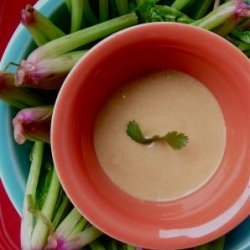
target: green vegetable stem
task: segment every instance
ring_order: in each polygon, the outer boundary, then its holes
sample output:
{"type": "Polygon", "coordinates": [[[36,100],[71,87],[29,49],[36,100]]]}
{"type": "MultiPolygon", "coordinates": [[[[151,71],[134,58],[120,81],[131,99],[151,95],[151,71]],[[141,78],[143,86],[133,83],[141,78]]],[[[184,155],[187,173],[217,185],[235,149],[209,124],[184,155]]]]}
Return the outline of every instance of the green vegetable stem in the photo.
{"type": "Polygon", "coordinates": [[[38,48],[32,52],[28,58],[28,62],[37,62],[46,58],[56,57],[64,54],[89,43],[94,41],[105,37],[115,32],[138,23],[138,19],[135,13],[129,13],[131,14],[124,15],[120,17],[112,19],[79,31],[62,37],[54,40],[38,48]]]}
{"type": "Polygon", "coordinates": [[[203,17],[207,14],[208,10],[211,5],[213,1],[214,0],[207,0],[199,1],[200,0],[196,1],[195,2],[193,9],[193,12],[192,12],[194,19],[199,19],[203,17]]]}
{"type": "Polygon", "coordinates": [[[215,32],[219,35],[224,37],[230,33],[239,23],[241,20],[241,18],[230,17],[229,19],[225,21],[222,25],[215,29],[214,32],[215,32]]]}
{"type": "Polygon", "coordinates": [[[83,0],[73,0],[70,2],[71,16],[71,32],[75,32],[81,29],[82,24],[83,20],[83,16],[84,2],[83,0]]]}
{"type": "Polygon", "coordinates": [[[247,2],[241,0],[237,1],[231,0],[221,5],[217,8],[216,8],[206,16],[203,18],[194,22],[193,25],[195,25],[205,29],[210,30],[214,29],[218,27],[227,21],[229,18],[234,17],[234,18],[239,17],[244,18],[250,15],[249,14],[250,7],[247,2]]]}
{"type": "Polygon", "coordinates": [[[52,89],[59,89],[62,84],[64,79],[70,71],[83,55],[88,51],[83,50],[81,51],[77,51],[71,52],[52,58],[41,60],[37,62],[31,62],[23,60],[20,66],[17,70],[15,76],[15,82],[16,86],[26,86],[35,88],[52,89]]]}
{"type": "Polygon", "coordinates": [[[59,29],[56,25],[38,11],[34,9],[31,5],[26,5],[25,9],[22,10],[21,15],[21,22],[29,31],[33,39],[38,46],[40,46],[52,40],[65,35],[65,33],[59,29]]]}
{"type": "Polygon", "coordinates": [[[191,4],[189,3],[193,1],[191,0],[175,0],[173,4],[170,6],[178,10],[182,10],[186,5],[191,4]]]}
{"type": "MultiPolygon", "coordinates": [[[[30,194],[35,200],[37,187],[39,180],[40,172],[43,160],[44,144],[43,142],[35,142],[34,145],[31,155],[32,160],[31,164],[25,192],[25,197],[29,196],[30,194]]],[[[27,198],[24,199],[24,201],[21,226],[21,245],[22,249],[27,249],[27,250],[31,249],[31,240],[32,236],[33,228],[35,221],[33,214],[28,211],[28,202],[27,198]]]]}
{"type": "MultiPolygon", "coordinates": [[[[98,22],[98,20],[95,15],[89,2],[89,0],[83,0],[84,2],[84,7],[83,11],[84,17],[88,24],[93,25],[97,24],[98,22]]],[[[73,1],[75,0],[71,0],[73,1]]]]}
{"type": "Polygon", "coordinates": [[[116,0],[117,9],[119,14],[120,15],[124,15],[128,13],[129,11],[128,4],[128,0],[116,0]]]}
{"type": "Polygon", "coordinates": [[[57,176],[56,171],[53,165],[52,158],[49,146],[44,144],[43,142],[35,142],[34,145],[31,156],[31,165],[26,188],[23,210],[23,215],[21,225],[21,243],[22,249],[29,250],[58,249],[67,249],[65,250],[79,249],[96,240],[102,233],[90,224],[87,227],[87,222],[74,207],[68,212],[68,207],[72,207],[63,191],[57,176]]]}
{"type": "MultiPolygon", "coordinates": [[[[42,208],[41,213],[48,221],[51,221],[56,205],[57,199],[60,189],[60,183],[58,178],[54,166],[52,171],[53,171],[49,186],[48,192],[46,197],[42,208]]],[[[35,225],[33,229],[31,243],[31,249],[42,249],[44,245],[45,245],[47,241],[48,235],[54,229],[52,228],[48,228],[48,225],[44,223],[44,221],[40,218],[38,218],[35,225]]]]}
{"type": "Polygon", "coordinates": [[[109,16],[109,0],[99,0],[99,21],[102,22],[107,21],[109,16]]]}
{"type": "Polygon", "coordinates": [[[15,82],[14,75],[11,73],[0,72],[0,99],[1,99],[10,105],[18,109],[21,109],[29,107],[45,105],[43,99],[36,94],[28,90],[29,89],[17,88],[15,86],[15,82]]]}
{"type": "Polygon", "coordinates": [[[90,246],[91,250],[106,250],[102,243],[98,240],[96,240],[90,244],[90,246]]]}
{"type": "Polygon", "coordinates": [[[17,143],[19,144],[23,144],[27,139],[30,140],[37,140],[46,142],[50,143],[50,129],[53,107],[54,106],[41,106],[39,107],[29,108],[19,111],[13,120],[14,133],[14,137],[17,143]]]}
{"type": "Polygon", "coordinates": [[[71,11],[71,0],[65,0],[65,3],[69,11],[70,13],[71,11]]]}

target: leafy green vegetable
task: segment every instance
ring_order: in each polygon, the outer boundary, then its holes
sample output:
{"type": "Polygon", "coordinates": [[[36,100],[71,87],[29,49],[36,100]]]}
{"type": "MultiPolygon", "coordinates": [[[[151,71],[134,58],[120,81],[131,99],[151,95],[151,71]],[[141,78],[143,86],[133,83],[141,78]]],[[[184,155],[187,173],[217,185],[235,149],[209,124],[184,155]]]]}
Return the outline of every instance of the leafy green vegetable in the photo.
{"type": "Polygon", "coordinates": [[[107,250],[118,250],[118,242],[116,240],[112,239],[113,240],[109,240],[111,241],[109,242],[107,250]]]}
{"type": "Polygon", "coordinates": [[[50,58],[36,62],[31,62],[24,60],[22,60],[21,64],[17,70],[15,74],[15,84],[19,87],[24,86],[33,88],[50,89],[59,89],[61,86],[65,78],[74,66],[87,51],[85,50],[78,50],[80,51],[75,51],[67,53],[57,57],[50,58]]]}
{"type": "Polygon", "coordinates": [[[136,250],[136,247],[132,246],[127,244],[125,247],[122,248],[125,250],[136,250]]]}
{"type": "Polygon", "coordinates": [[[137,122],[133,120],[134,121],[129,121],[126,132],[129,137],[135,141],[142,144],[149,144],[155,141],[163,141],[165,142],[174,149],[178,150],[182,148],[187,144],[189,139],[186,135],[182,133],[178,133],[177,131],[168,132],[166,135],[162,136],[155,135],[151,137],[147,138],[144,136],[137,122]]]}
{"type": "Polygon", "coordinates": [[[175,0],[173,4],[171,6],[176,9],[178,10],[182,10],[186,5],[188,5],[194,1],[190,0],[175,0]]]}
{"type": "Polygon", "coordinates": [[[32,62],[39,61],[43,59],[55,57],[62,55],[66,53],[74,50],[89,43],[105,37],[118,31],[131,26],[138,24],[138,17],[133,13],[129,13],[129,14],[118,17],[95,25],[90,27],[71,34],[66,35],[49,42],[33,51],[29,56],[27,60],[32,62]]]}
{"type": "Polygon", "coordinates": [[[51,163],[47,162],[46,162],[43,167],[43,170],[40,175],[39,182],[37,187],[36,198],[36,209],[37,209],[41,210],[43,206],[47,196],[48,195],[49,187],[51,181],[53,170],[53,166],[51,163]]]}
{"type": "Polygon", "coordinates": [[[249,55],[246,53],[250,53],[248,51],[250,50],[250,46],[249,42],[248,44],[243,42],[237,38],[235,37],[230,36],[226,36],[227,41],[228,40],[236,46],[247,55],[249,55]]]}
{"type": "MultiPolygon", "coordinates": [[[[90,5],[89,0],[82,0],[84,4],[84,10],[83,8],[84,17],[88,24],[93,25],[97,24],[98,22],[98,21],[93,11],[91,6],[90,5]]],[[[74,1],[76,0],[71,0],[74,1]]]]}
{"type": "MultiPolygon", "coordinates": [[[[43,98],[35,93],[23,88],[16,88],[14,74],[10,73],[6,73],[5,71],[0,71],[0,99],[4,100],[6,102],[10,105],[18,109],[21,109],[35,106],[39,106],[44,105],[44,98],[43,98]]],[[[8,64],[7,66],[8,66],[12,64],[8,64]]]]}
{"type": "Polygon", "coordinates": [[[90,246],[91,250],[105,250],[105,248],[99,240],[95,240],[94,242],[90,243],[90,246]]]}
{"type": "Polygon", "coordinates": [[[186,15],[180,11],[172,7],[165,5],[156,5],[157,0],[148,0],[150,1],[146,1],[142,4],[137,7],[137,10],[143,22],[166,22],[166,21],[171,22],[175,22],[190,23],[194,21],[186,15]]]}
{"type": "Polygon", "coordinates": [[[28,194],[27,196],[28,210],[37,220],[41,220],[42,222],[46,227],[49,231],[51,233],[53,233],[53,225],[50,220],[48,220],[46,216],[39,210],[35,207],[35,200],[31,194],[28,194]]]}
{"type": "Polygon", "coordinates": [[[129,0],[121,0],[123,1],[119,0],[116,0],[117,9],[119,14],[120,15],[124,15],[128,13],[129,9],[128,4],[129,6],[128,1],[129,0]]]}
{"type": "Polygon", "coordinates": [[[249,6],[247,2],[243,0],[239,1],[230,0],[224,3],[225,4],[220,5],[201,19],[197,20],[192,24],[208,30],[212,30],[222,25],[231,18],[235,19],[238,18],[246,18],[248,14],[247,14],[249,10],[249,6]]]}
{"type": "Polygon", "coordinates": [[[60,244],[70,247],[66,249],[79,249],[90,243],[103,234],[100,231],[90,225],[86,227],[87,223],[86,219],[72,206],[63,191],[52,162],[52,158],[49,145],[45,147],[43,142],[35,142],[30,158],[32,162],[25,194],[24,208],[21,229],[21,241],[22,249],[32,250],[36,249],[40,250],[45,249],[60,249],[60,244]],[[67,210],[71,207],[70,211],[67,210]]]}
{"type": "MultiPolygon", "coordinates": [[[[52,176],[49,185],[46,198],[45,197],[44,203],[41,210],[37,210],[46,218],[46,221],[50,221],[51,222],[56,205],[57,200],[59,192],[61,187],[55,168],[53,168],[52,176]]],[[[38,219],[34,227],[32,234],[31,245],[32,249],[42,249],[42,248],[47,242],[48,235],[50,234],[52,229],[46,224],[45,224],[43,219],[39,218],[38,219]]]]}
{"type": "Polygon", "coordinates": [[[52,40],[65,35],[65,33],[61,30],[51,21],[41,13],[32,7],[31,5],[27,4],[25,8],[23,10],[22,8],[21,18],[21,22],[29,31],[33,39],[38,46],[40,46],[52,40]]]}
{"type": "Polygon", "coordinates": [[[72,205],[69,200],[67,196],[64,192],[63,189],[61,189],[58,197],[57,203],[55,207],[54,215],[52,223],[54,228],[56,228],[57,227],[59,223],[61,223],[63,218],[65,218],[67,213],[68,213],[70,208],[72,209],[72,205]]]}
{"type": "Polygon", "coordinates": [[[195,19],[199,19],[205,16],[208,12],[208,10],[211,5],[213,1],[214,0],[207,0],[199,1],[201,0],[196,0],[192,7],[191,9],[190,7],[190,16],[194,18],[195,19]]]}
{"type": "Polygon", "coordinates": [[[82,25],[83,20],[83,16],[84,4],[83,0],[74,0],[70,2],[71,14],[71,33],[80,30],[82,25]]]}
{"type": "Polygon", "coordinates": [[[102,22],[108,20],[109,12],[109,1],[107,0],[99,0],[99,21],[102,22]]]}
{"type": "Polygon", "coordinates": [[[245,43],[250,44],[250,30],[242,31],[236,28],[237,29],[234,29],[231,33],[240,40],[245,43]]]}
{"type": "Polygon", "coordinates": [[[64,0],[67,7],[70,12],[71,12],[71,0],[64,0]]]}
{"type": "MultiPolygon", "coordinates": [[[[25,197],[29,197],[31,196],[35,199],[38,184],[39,180],[40,174],[44,153],[44,143],[42,142],[35,142],[30,156],[32,160],[31,167],[30,165],[30,170],[26,186],[25,195],[25,197]]],[[[33,215],[28,209],[30,204],[28,203],[28,199],[24,199],[23,212],[22,216],[21,231],[21,235],[20,239],[21,241],[21,245],[23,249],[30,249],[31,245],[32,233],[33,233],[34,225],[35,220],[33,215]]]]}

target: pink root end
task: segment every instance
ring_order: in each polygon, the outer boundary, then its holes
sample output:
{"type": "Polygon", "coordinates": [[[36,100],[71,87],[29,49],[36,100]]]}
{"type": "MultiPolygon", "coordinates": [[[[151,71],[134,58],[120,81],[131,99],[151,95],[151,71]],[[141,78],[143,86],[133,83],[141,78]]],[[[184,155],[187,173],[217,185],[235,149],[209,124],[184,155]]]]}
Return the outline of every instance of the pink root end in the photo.
{"type": "Polygon", "coordinates": [[[26,140],[24,133],[24,128],[23,130],[22,122],[19,117],[15,117],[13,120],[14,131],[14,135],[15,141],[19,144],[23,144],[26,140]]]}
{"type": "Polygon", "coordinates": [[[27,25],[31,24],[35,22],[34,9],[31,5],[27,4],[29,5],[26,5],[25,9],[22,10],[21,15],[21,23],[25,25],[27,25]]]}
{"type": "Polygon", "coordinates": [[[236,16],[241,17],[250,17],[250,6],[243,1],[241,0],[237,0],[236,9],[236,16]]]}
{"type": "Polygon", "coordinates": [[[213,9],[216,9],[220,4],[220,0],[215,0],[213,9]]]}
{"type": "Polygon", "coordinates": [[[46,247],[44,248],[47,250],[70,250],[70,249],[67,245],[67,240],[62,239],[54,235],[53,235],[49,237],[48,243],[46,247]]]}
{"type": "Polygon", "coordinates": [[[21,69],[21,68],[17,70],[15,74],[15,86],[18,87],[22,85],[26,80],[28,77],[26,73],[23,69],[21,69]]]}
{"type": "Polygon", "coordinates": [[[23,61],[22,60],[21,65],[18,69],[15,74],[15,86],[17,87],[23,85],[33,83],[33,84],[37,84],[39,83],[32,79],[32,75],[36,75],[34,73],[36,69],[36,67],[31,63],[27,61],[23,61]]]}

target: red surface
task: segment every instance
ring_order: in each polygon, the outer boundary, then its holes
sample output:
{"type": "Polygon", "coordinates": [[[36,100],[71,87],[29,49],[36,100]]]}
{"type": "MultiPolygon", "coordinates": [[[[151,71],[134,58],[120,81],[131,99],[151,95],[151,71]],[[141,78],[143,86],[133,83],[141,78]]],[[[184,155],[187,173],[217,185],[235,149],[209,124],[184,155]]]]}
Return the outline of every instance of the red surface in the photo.
{"type": "Polygon", "coordinates": [[[63,89],[59,93],[52,123],[52,149],[55,163],[61,182],[72,201],[82,214],[93,224],[109,235],[126,242],[147,248],[162,249],[171,249],[191,247],[212,240],[229,231],[243,220],[248,214],[247,201],[248,197],[249,163],[247,159],[248,150],[249,114],[249,92],[244,89],[248,89],[249,77],[249,61],[239,50],[221,38],[209,32],[188,25],[161,23],[138,26],[122,31],[100,43],[85,56],[65,82],[63,89]],[[126,194],[116,187],[106,176],[99,165],[93,145],[93,129],[96,113],[111,91],[121,85],[126,79],[142,72],[157,69],[167,68],[178,70],[192,75],[206,85],[217,99],[221,106],[224,115],[227,128],[227,144],[223,159],[218,170],[208,183],[192,194],[181,199],[169,202],[143,202],[126,194]],[[118,220],[122,227],[117,227],[118,220]]]}
{"type": "MultiPolygon", "coordinates": [[[[0,250],[13,250],[20,249],[19,241],[20,219],[19,215],[17,214],[10,201],[5,191],[1,181],[0,182],[0,250]]],[[[34,4],[33,3],[37,2],[33,0],[26,1],[28,0],[0,0],[0,59],[8,42],[11,36],[19,22],[20,10],[28,3],[34,4]]]]}
{"type": "Polygon", "coordinates": [[[7,195],[1,182],[0,183],[0,202],[1,200],[0,207],[0,249],[11,250],[19,249],[19,236],[20,222],[20,218],[13,207],[7,195]]]}

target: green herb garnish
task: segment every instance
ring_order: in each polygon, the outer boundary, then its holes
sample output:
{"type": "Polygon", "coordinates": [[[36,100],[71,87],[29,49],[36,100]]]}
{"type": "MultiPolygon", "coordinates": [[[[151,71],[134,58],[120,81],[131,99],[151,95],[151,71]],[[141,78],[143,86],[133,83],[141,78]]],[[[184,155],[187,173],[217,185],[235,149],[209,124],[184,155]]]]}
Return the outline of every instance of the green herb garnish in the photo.
{"type": "Polygon", "coordinates": [[[135,141],[142,144],[149,144],[156,141],[161,141],[165,142],[174,149],[177,150],[181,149],[181,148],[185,147],[188,142],[189,138],[184,133],[180,133],[176,131],[172,131],[163,136],[155,135],[151,137],[147,138],[144,136],[138,124],[134,119],[133,121],[129,121],[127,125],[127,129],[126,131],[128,136],[135,141]]]}

